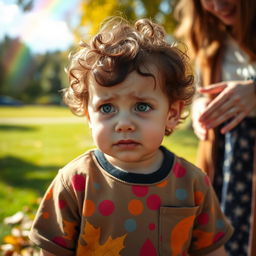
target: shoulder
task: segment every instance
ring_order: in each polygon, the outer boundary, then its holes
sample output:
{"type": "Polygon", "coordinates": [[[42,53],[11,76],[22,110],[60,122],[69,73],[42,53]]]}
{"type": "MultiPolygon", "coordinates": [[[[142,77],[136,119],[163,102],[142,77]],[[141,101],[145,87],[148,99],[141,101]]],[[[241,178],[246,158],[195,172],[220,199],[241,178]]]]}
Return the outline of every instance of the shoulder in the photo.
{"type": "Polygon", "coordinates": [[[208,175],[203,171],[199,168],[190,162],[183,158],[176,156],[175,155],[175,160],[173,168],[174,175],[177,177],[185,176],[184,177],[184,179],[193,183],[202,183],[208,186],[209,186],[210,181],[208,175]]]}
{"type": "Polygon", "coordinates": [[[95,168],[95,159],[93,155],[93,150],[89,150],[76,158],[70,162],[61,169],[59,171],[58,175],[64,184],[70,185],[70,183],[79,182],[79,180],[85,180],[86,177],[92,168],[96,169],[95,168]]]}

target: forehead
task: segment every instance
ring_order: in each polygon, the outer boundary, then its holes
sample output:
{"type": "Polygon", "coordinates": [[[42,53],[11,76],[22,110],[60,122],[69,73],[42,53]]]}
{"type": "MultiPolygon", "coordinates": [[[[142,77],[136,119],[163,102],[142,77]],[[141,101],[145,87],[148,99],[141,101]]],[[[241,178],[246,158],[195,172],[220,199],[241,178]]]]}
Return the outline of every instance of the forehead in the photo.
{"type": "Polygon", "coordinates": [[[135,71],[131,72],[125,79],[125,80],[118,84],[113,86],[105,86],[99,85],[91,75],[90,75],[88,80],[88,84],[89,98],[96,94],[100,97],[107,97],[105,98],[124,95],[133,95],[138,97],[141,96],[146,97],[150,95],[154,94],[162,90],[162,81],[160,73],[156,67],[152,66],[148,67],[145,67],[141,69],[142,72],[151,74],[153,75],[148,76],[142,75],[135,71]]]}

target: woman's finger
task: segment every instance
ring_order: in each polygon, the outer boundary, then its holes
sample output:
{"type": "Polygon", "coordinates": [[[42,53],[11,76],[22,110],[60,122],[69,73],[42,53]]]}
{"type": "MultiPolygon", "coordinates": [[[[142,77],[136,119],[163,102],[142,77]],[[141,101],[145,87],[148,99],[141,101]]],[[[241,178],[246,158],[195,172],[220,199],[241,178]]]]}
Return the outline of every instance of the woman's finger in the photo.
{"type": "Polygon", "coordinates": [[[224,134],[229,131],[233,129],[235,127],[245,118],[246,114],[243,112],[241,112],[234,117],[236,118],[234,118],[226,125],[221,129],[221,133],[224,134]]]}
{"type": "Polygon", "coordinates": [[[222,114],[224,112],[221,112],[221,108],[223,105],[224,104],[231,104],[228,100],[229,96],[227,95],[229,94],[224,92],[220,94],[214,99],[213,99],[205,109],[204,111],[200,117],[200,122],[204,122],[205,120],[209,119],[209,117],[213,114],[217,112],[218,114],[222,114]]]}
{"type": "Polygon", "coordinates": [[[235,118],[237,115],[238,112],[239,114],[238,108],[234,107],[226,111],[222,114],[216,115],[211,119],[204,122],[204,124],[208,130],[209,129],[214,128],[227,121],[231,119],[231,118],[235,118]]]}
{"type": "Polygon", "coordinates": [[[216,83],[208,86],[204,88],[200,88],[197,90],[201,93],[206,94],[216,94],[221,92],[227,87],[227,83],[225,82],[219,82],[221,83],[216,83]]]}

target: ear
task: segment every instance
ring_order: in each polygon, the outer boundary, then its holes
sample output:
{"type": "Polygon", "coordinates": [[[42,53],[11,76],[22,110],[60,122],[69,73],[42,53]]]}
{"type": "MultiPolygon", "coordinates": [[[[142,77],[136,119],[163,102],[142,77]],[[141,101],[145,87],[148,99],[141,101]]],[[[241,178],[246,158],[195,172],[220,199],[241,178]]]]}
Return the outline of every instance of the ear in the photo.
{"type": "Polygon", "coordinates": [[[181,114],[184,107],[184,101],[177,101],[173,103],[170,106],[167,118],[166,127],[167,130],[173,130],[176,126],[177,125],[179,120],[180,120],[181,114]]]}

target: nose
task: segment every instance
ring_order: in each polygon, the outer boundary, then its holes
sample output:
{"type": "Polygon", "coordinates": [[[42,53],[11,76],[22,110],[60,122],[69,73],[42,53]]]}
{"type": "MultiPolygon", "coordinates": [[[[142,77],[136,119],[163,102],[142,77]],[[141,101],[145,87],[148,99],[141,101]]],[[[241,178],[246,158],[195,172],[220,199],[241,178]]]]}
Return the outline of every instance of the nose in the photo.
{"type": "Polygon", "coordinates": [[[118,132],[133,132],[135,129],[135,125],[131,118],[127,115],[119,115],[117,122],[115,126],[115,131],[118,132]]]}

